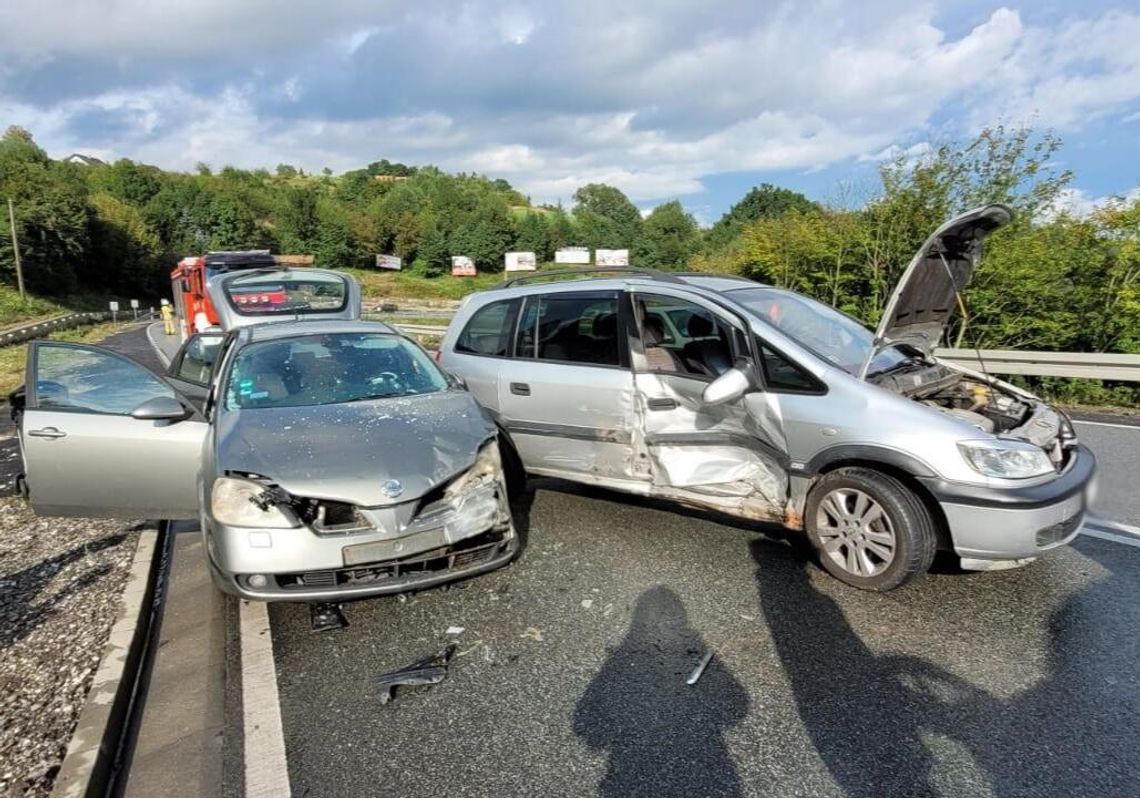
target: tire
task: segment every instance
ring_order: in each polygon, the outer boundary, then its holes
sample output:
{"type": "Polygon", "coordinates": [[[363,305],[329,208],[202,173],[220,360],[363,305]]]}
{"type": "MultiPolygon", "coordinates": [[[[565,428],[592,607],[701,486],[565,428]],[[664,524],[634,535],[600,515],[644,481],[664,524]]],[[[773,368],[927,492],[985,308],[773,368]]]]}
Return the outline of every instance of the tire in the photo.
{"type": "Polygon", "coordinates": [[[887,591],[900,586],[929,570],[934,559],[937,541],[934,520],[920,498],[897,478],[868,468],[848,467],[828,473],[814,485],[807,498],[805,509],[805,526],[823,568],[843,582],[864,590],[887,591]]]}

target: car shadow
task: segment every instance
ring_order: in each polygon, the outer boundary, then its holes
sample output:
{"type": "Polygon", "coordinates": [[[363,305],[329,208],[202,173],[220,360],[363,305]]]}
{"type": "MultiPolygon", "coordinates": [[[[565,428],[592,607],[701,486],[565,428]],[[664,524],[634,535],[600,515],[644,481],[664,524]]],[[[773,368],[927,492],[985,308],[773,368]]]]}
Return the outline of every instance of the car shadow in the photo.
{"type": "Polygon", "coordinates": [[[747,715],[749,704],[747,692],[715,657],[709,664],[698,682],[691,687],[685,681],[708,648],[698,633],[689,625],[684,605],[673,591],[660,585],[643,592],[636,602],[629,630],[620,645],[612,651],[575,706],[572,730],[591,748],[605,751],[609,759],[597,794],[606,798],[622,796],[736,796],[742,794],[739,777],[722,735],[747,715]]]}
{"type": "Polygon", "coordinates": [[[1082,795],[1134,795],[1137,773],[1131,755],[1138,732],[1140,691],[1135,673],[1121,673],[1095,645],[1109,643],[1133,650],[1118,660],[1135,662],[1137,612],[1130,608],[1113,616],[1112,606],[1120,601],[1120,584],[1112,575],[1069,597],[1049,620],[1048,673],[1032,688],[1008,698],[996,697],[922,658],[877,654],[853,631],[837,601],[812,587],[805,560],[786,547],[758,541],[752,544],[762,611],[793,693],[796,707],[809,738],[835,782],[846,796],[920,796],[951,793],[1003,796],[1082,795]]]}
{"type": "Polygon", "coordinates": [[[71,579],[62,589],[42,599],[38,600],[61,570],[93,553],[119,545],[125,540],[125,534],[116,534],[73,548],[29,566],[17,572],[0,576],[0,606],[5,622],[0,629],[0,651],[5,650],[26,637],[56,613],[58,608],[70,598],[106,576],[113,568],[105,562],[71,579]]]}

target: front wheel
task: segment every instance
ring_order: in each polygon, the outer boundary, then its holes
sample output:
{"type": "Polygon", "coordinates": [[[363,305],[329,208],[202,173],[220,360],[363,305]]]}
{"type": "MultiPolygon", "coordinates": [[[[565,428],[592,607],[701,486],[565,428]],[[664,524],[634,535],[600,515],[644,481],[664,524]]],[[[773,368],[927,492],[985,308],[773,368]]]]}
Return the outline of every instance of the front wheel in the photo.
{"type": "Polygon", "coordinates": [[[927,508],[915,493],[895,477],[866,468],[850,467],[832,471],[819,480],[808,495],[805,510],[805,526],[824,568],[843,582],[862,589],[884,591],[900,586],[928,570],[933,562],[936,546],[934,522],[927,508]]]}

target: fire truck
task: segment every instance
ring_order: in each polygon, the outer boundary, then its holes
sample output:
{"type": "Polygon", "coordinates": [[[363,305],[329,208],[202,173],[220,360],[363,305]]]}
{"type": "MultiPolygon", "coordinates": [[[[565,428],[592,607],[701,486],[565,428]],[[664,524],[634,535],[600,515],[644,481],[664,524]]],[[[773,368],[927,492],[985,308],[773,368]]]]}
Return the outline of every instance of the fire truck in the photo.
{"type": "Polygon", "coordinates": [[[266,250],[216,252],[183,258],[171,273],[174,306],[182,339],[208,329],[226,330],[262,321],[310,318],[335,319],[360,319],[361,297],[358,283],[349,275],[330,270],[310,268],[311,256],[275,256],[266,250]]]}

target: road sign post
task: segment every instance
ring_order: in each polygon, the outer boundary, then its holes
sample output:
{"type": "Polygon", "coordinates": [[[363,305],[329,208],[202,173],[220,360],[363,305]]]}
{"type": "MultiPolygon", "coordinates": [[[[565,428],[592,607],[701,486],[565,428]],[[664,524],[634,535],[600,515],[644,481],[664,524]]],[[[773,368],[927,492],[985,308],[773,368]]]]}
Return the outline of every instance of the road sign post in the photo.
{"type": "Polygon", "coordinates": [[[138,319],[139,300],[135,299],[130,299],[130,307],[131,305],[134,321],[138,319]]]}
{"type": "Polygon", "coordinates": [[[117,323],[117,314],[119,310],[119,302],[113,300],[109,302],[109,308],[112,316],[112,320],[113,324],[117,323]]]}

